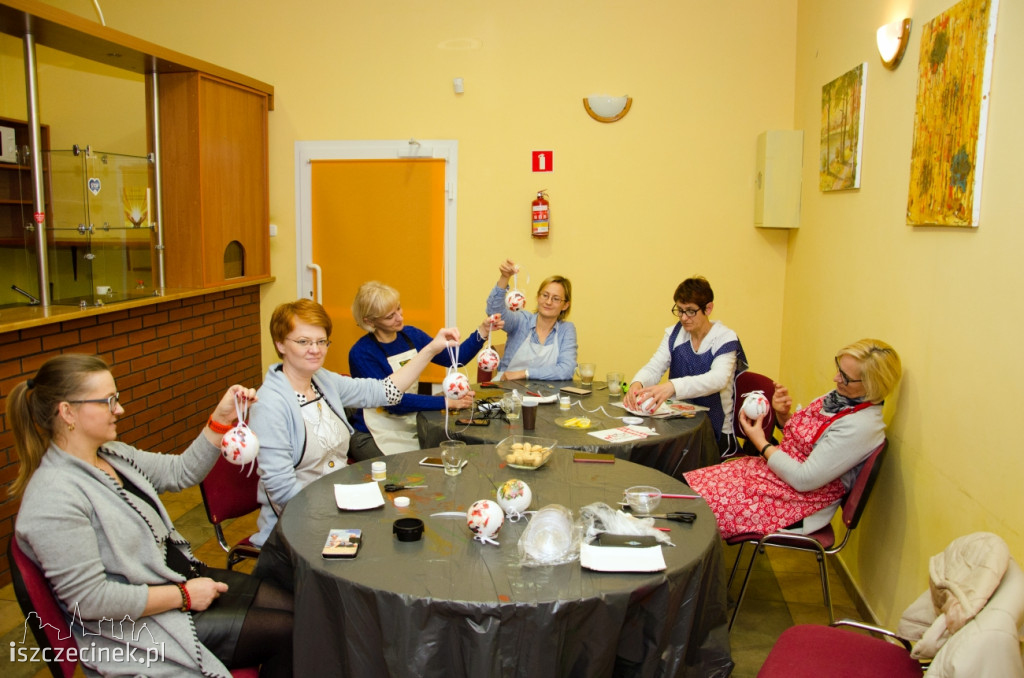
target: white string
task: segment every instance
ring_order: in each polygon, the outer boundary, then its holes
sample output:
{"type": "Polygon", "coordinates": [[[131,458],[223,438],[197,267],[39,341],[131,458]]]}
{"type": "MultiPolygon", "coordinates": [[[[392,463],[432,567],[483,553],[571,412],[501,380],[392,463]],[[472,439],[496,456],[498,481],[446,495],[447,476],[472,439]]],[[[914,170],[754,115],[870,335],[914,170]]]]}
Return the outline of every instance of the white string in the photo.
{"type": "Polygon", "coordinates": [[[477,534],[472,538],[485,544],[491,544],[496,546],[500,546],[499,542],[485,536],[477,534]]]}

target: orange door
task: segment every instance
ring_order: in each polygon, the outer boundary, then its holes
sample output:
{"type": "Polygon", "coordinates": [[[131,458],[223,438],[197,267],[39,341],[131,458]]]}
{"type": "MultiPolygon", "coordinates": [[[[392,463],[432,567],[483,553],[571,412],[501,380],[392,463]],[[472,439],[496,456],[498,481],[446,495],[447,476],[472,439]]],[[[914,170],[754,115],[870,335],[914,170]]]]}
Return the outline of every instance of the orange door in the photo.
{"type": "MultiPolygon", "coordinates": [[[[445,159],[424,158],[398,159],[311,160],[311,260],[322,269],[322,303],[334,322],[332,348],[324,365],[335,372],[349,373],[348,352],[355,341],[365,333],[354,321],[351,308],[357,289],[365,281],[378,280],[399,290],[405,323],[433,335],[445,322],[444,260],[445,210],[445,159]]],[[[422,381],[441,382],[445,370],[433,365],[421,376],[422,381]]]]}

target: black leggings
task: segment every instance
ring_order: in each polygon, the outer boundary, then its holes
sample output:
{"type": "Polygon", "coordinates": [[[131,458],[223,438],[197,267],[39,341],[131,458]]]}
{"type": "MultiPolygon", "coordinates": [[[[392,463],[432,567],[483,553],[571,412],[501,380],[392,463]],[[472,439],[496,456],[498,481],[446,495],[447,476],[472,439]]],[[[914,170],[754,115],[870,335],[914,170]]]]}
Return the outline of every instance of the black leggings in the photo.
{"type": "Polygon", "coordinates": [[[260,675],[265,677],[292,676],[293,599],[291,594],[269,582],[243,573],[202,566],[200,574],[228,584],[229,590],[217,599],[207,610],[193,614],[198,639],[229,668],[261,666],[260,675]]]}
{"type": "Polygon", "coordinates": [[[292,676],[293,599],[290,594],[267,582],[261,582],[252,605],[245,617],[230,666],[236,668],[260,665],[260,678],[271,678],[292,676]]]}

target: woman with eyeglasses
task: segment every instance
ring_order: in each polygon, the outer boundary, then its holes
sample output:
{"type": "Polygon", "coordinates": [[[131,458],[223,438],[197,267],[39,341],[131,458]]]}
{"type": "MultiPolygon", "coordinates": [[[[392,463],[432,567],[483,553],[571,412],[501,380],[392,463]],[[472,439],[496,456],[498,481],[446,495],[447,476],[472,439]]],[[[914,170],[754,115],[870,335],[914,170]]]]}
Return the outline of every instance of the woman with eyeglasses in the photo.
{"type": "MultiPolygon", "coordinates": [[[[368,333],[355,342],[349,352],[348,361],[353,377],[382,379],[396,371],[430,343],[431,337],[418,328],[405,324],[398,290],[379,282],[371,281],[360,286],[352,306],[353,318],[368,333]]],[[[418,449],[415,412],[427,410],[455,410],[472,408],[475,394],[472,390],[459,400],[451,400],[442,395],[419,395],[415,381],[398,404],[385,408],[365,408],[354,415],[351,423],[356,430],[372,435],[377,448],[386,455],[418,449]]],[[[492,329],[501,329],[503,322],[500,318],[492,323],[488,318],[460,345],[456,353],[456,365],[464,365],[481,350],[492,329]]],[[[431,362],[446,367],[451,366],[451,356],[445,350],[433,357],[431,362]]]]}
{"type": "Polygon", "coordinates": [[[746,436],[760,451],[760,457],[748,456],[683,474],[686,482],[701,494],[715,514],[720,531],[725,538],[744,533],[766,534],[781,529],[807,534],[817,531],[829,523],[841,500],[850,489],[863,462],[884,441],[885,429],[882,414],[883,400],[896,386],[901,376],[901,359],[890,345],[876,339],[863,339],[841,349],[835,356],[835,388],[806,407],[792,412],[792,399],[787,389],[777,384],[772,403],[778,422],[784,426],[782,442],[777,445],[769,442],[760,426],[764,415],[753,421],[741,411],[740,424],[746,436]]]}
{"type": "Polygon", "coordinates": [[[537,311],[510,311],[504,306],[509,280],[518,270],[518,266],[510,258],[499,265],[499,277],[486,302],[487,314],[500,313],[504,321],[504,329],[507,334],[506,346],[496,374],[496,380],[532,379],[553,381],[573,379],[577,359],[577,336],[574,324],[565,320],[570,313],[572,292],[571,283],[567,278],[558,275],[550,276],[539,284],[537,296],[537,311]]]}
{"type": "Polygon", "coordinates": [[[714,306],[714,292],[705,277],[697,276],[685,280],[676,287],[671,311],[680,321],[666,329],[662,340],[651,360],[634,376],[623,401],[626,408],[637,411],[641,403],[647,403],[646,411],[654,411],[670,397],[708,407],[708,415],[718,440],[719,449],[724,459],[740,451],[734,432],[733,414],[735,397],[734,388],[735,376],[749,367],[737,334],[719,321],[710,321],[710,315],[714,306]],[[668,382],[659,383],[667,371],[668,382]]]}
{"type": "Polygon", "coordinates": [[[14,531],[19,547],[46,575],[80,650],[79,659],[91,675],[229,676],[228,667],[262,666],[261,676],[291,676],[293,607],[291,594],[251,575],[208,567],[196,559],[187,540],[176,530],[158,493],[179,491],[201,482],[218,459],[221,439],[235,417],[235,396],[254,401],[255,391],[235,384],[222,396],[196,440],[182,454],[156,454],[117,441],[117,424],[124,414],[111,370],[100,357],[67,353],[47,360],[32,378],[15,386],[7,398],[6,413],[21,466],[8,495],[22,497],[14,531]],[[121,634],[122,622],[134,625],[135,633],[121,634]],[[140,662],[159,650],[159,659],[143,666],[140,662]]]}
{"type": "Polygon", "coordinates": [[[397,371],[381,379],[354,379],[323,368],[334,324],[323,307],[307,298],[279,305],[272,314],[270,331],[277,354],[282,360],[270,367],[258,392],[259,401],[252,407],[249,425],[260,441],[258,460],[260,478],[258,497],[261,507],[258,522],[259,532],[250,539],[254,545],[262,546],[277,522],[279,514],[288,501],[309,483],[346,465],[352,443],[360,436],[346,418],[345,407],[393,406],[400,402],[404,391],[414,384],[431,358],[459,339],[458,329],[442,329],[428,344],[397,371]]]}

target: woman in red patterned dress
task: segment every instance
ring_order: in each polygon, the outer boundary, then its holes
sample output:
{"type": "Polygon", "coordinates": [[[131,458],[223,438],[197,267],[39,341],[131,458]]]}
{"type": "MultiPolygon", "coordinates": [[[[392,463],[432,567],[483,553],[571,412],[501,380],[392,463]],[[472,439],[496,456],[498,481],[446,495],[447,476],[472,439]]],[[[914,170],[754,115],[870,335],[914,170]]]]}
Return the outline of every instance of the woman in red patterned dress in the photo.
{"type": "Polygon", "coordinates": [[[828,523],[866,458],[884,439],[885,431],[882,416],[882,403],[901,377],[901,359],[892,347],[879,340],[863,339],[840,350],[836,356],[835,389],[792,414],[792,399],[784,386],[777,384],[772,403],[779,424],[784,426],[780,445],[769,444],[761,427],[762,416],[755,421],[741,413],[741,425],[747,437],[761,452],[760,457],[746,457],[689,472],[684,476],[688,484],[700,493],[712,509],[723,538],[745,533],[766,534],[782,528],[805,534],[816,531],[828,523]]]}

